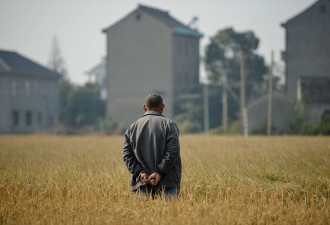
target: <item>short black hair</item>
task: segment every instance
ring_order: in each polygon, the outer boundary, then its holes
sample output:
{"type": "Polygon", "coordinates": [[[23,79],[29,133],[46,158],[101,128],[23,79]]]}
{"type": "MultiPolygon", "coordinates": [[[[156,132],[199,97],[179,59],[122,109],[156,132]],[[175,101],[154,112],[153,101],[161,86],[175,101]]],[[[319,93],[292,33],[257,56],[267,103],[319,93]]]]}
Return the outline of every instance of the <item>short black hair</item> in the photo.
{"type": "Polygon", "coordinates": [[[162,103],[163,105],[163,97],[160,95],[156,93],[155,93],[148,95],[146,98],[146,105],[148,109],[153,109],[159,107],[162,103]]]}

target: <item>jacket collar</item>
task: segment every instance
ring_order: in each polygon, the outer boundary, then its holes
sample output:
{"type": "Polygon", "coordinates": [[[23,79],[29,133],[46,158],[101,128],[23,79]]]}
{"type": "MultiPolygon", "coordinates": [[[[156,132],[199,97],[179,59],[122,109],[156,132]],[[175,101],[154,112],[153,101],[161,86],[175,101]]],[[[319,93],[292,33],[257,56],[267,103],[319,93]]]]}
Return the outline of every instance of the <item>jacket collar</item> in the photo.
{"type": "Polygon", "coordinates": [[[154,111],[149,111],[145,112],[145,114],[143,116],[143,117],[149,115],[161,116],[164,117],[164,115],[158,112],[154,111]]]}

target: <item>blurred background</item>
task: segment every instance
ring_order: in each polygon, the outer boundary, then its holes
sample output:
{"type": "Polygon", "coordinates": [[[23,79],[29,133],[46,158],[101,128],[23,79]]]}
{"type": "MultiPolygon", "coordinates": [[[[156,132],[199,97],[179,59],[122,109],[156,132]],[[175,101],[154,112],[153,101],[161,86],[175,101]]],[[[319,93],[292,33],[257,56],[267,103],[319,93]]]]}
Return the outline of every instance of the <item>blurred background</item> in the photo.
{"type": "Polygon", "coordinates": [[[0,134],[21,133],[91,134],[122,134],[126,127],[144,114],[142,106],[148,94],[155,92],[163,95],[166,105],[164,114],[177,123],[182,133],[242,134],[246,136],[254,134],[277,135],[281,134],[320,135],[330,134],[330,1],[326,0],[216,1],[171,1],[148,0],[144,1],[66,0],[53,1],[45,0],[0,0],[0,134]]]}

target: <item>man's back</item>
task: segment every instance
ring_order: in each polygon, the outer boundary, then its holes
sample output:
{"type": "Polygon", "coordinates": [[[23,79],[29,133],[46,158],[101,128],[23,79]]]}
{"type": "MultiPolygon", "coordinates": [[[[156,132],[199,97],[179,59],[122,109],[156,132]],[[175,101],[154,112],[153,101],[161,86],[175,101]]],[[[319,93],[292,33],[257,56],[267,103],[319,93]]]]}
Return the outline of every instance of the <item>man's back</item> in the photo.
{"type": "Polygon", "coordinates": [[[131,187],[134,190],[143,185],[141,181],[138,178],[141,173],[145,172],[150,175],[151,173],[157,172],[162,175],[162,178],[157,186],[160,187],[180,187],[181,175],[181,164],[178,131],[176,124],[169,119],[165,118],[161,113],[154,111],[147,111],[144,116],[132,124],[127,130],[125,134],[125,139],[123,151],[123,156],[126,166],[132,174],[131,187]]]}

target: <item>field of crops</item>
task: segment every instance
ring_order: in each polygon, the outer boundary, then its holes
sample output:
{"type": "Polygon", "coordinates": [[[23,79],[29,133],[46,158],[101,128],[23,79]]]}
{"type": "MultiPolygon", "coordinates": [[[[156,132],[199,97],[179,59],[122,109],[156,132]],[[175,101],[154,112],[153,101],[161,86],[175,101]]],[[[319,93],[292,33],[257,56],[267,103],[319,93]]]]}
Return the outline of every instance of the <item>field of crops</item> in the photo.
{"type": "Polygon", "coordinates": [[[183,171],[181,187],[181,198],[177,201],[167,202],[163,200],[137,200],[130,191],[129,184],[130,175],[122,160],[122,137],[102,137],[98,136],[78,137],[42,136],[0,136],[0,224],[145,224],[330,224],[330,139],[326,137],[252,137],[248,138],[195,135],[180,136],[183,171]]]}

